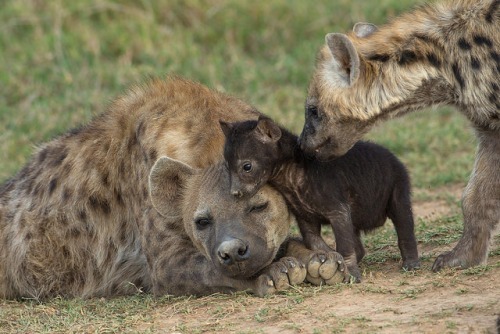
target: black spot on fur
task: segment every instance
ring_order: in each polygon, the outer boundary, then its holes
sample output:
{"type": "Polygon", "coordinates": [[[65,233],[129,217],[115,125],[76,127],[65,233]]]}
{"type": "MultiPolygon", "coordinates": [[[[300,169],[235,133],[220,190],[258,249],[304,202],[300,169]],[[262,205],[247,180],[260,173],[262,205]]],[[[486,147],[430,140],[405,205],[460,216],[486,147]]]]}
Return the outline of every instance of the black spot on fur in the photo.
{"type": "Polygon", "coordinates": [[[493,51],[491,51],[490,54],[492,59],[498,64],[500,61],[500,56],[497,52],[493,51]]]}
{"type": "Polygon", "coordinates": [[[430,53],[426,55],[427,60],[428,60],[431,65],[437,68],[440,68],[441,66],[441,62],[438,58],[434,53],[430,53]]]}
{"type": "Polygon", "coordinates": [[[29,231],[25,236],[25,241],[27,241],[31,240],[32,236],[32,235],[29,231]]]}
{"type": "Polygon", "coordinates": [[[63,191],[62,196],[63,202],[68,202],[72,195],[72,191],[69,189],[65,187],[63,191]]]}
{"type": "Polygon", "coordinates": [[[120,229],[120,242],[122,245],[125,244],[128,238],[128,236],[127,221],[123,220],[125,221],[122,221],[120,229]]]}
{"type": "Polygon", "coordinates": [[[63,246],[61,250],[61,252],[64,258],[69,259],[70,257],[70,253],[69,249],[65,246],[63,246]]]}
{"type": "Polygon", "coordinates": [[[44,162],[48,154],[48,148],[47,148],[43,149],[43,150],[39,152],[38,159],[38,163],[41,164],[44,162]]]}
{"type": "Polygon", "coordinates": [[[452,66],[453,73],[455,77],[461,88],[462,89],[464,89],[465,85],[465,83],[464,78],[463,78],[459,67],[457,63],[454,63],[452,66]]]}
{"type": "MultiPolygon", "coordinates": [[[[485,16],[485,18],[488,23],[492,23],[493,21],[493,16],[495,12],[500,4],[500,0],[497,0],[492,2],[485,16]]],[[[500,317],[499,318],[500,320],[500,317]]]]}
{"type": "Polygon", "coordinates": [[[123,198],[121,193],[118,189],[114,189],[114,191],[115,199],[118,205],[123,206],[124,204],[123,198]]]}
{"type": "Polygon", "coordinates": [[[165,241],[166,237],[166,235],[164,233],[160,232],[159,231],[156,235],[156,241],[161,244],[162,243],[165,241]]]}
{"type": "Polygon", "coordinates": [[[107,188],[109,185],[109,173],[107,172],[103,172],[105,173],[101,174],[101,181],[103,186],[107,188]]]}
{"type": "Polygon", "coordinates": [[[146,125],[144,124],[144,120],[141,120],[136,129],[136,138],[141,138],[144,134],[146,130],[146,125]]]}
{"type": "Polygon", "coordinates": [[[78,228],[74,227],[72,228],[68,231],[68,233],[69,237],[76,238],[78,238],[80,236],[81,232],[78,228]]]}
{"type": "Polygon", "coordinates": [[[473,57],[471,59],[471,67],[475,70],[479,70],[481,67],[480,61],[477,58],[473,57]]]}
{"type": "Polygon", "coordinates": [[[388,54],[374,54],[369,56],[368,55],[367,59],[373,61],[385,62],[389,60],[390,59],[390,55],[388,54]]]}
{"type": "Polygon", "coordinates": [[[75,136],[82,132],[82,131],[84,128],[84,126],[79,126],[81,127],[78,127],[71,129],[67,132],[67,136],[69,137],[71,136],[75,136]]]}
{"type": "Polygon", "coordinates": [[[493,93],[491,95],[490,93],[489,100],[492,104],[496,104],[497,100],[497,94],[493,93]]]}
{"type": "Polygon", "coordinates": [[[157,160],[157,156],[158,156],[156,149],[155,150],[154,148],[150,150],[149,155],[150,158],[153,162],[157,160]]]}
{"type": "Polygon", "coordinates": [[[398,62],[401,65],[407,65],[412,63],[418,60],[418,56],[417,55],[414,51],[408,50],[404,50],[402,53],[400,58],[398,62]]]}
{"type": "Polygon", "coordinates": [[[79,220],[84,222],[84,220],[85,222],[87,218],[87,214],[86,211],[82,209],[78,212],[78,216],[79,220]]]}
{"type": "Polygon", "coordinates": [[[51,166],[54,167],[60,166],[66,157],[67,157],[68,153],[66,149],[62,149],[62,150],[55,154],[53,159],[51,162],[51,166]]]}
{"type": "Polygon", "coordinates": [[[492,81],[491,86],[493,90],[493,91],[497,92],[499,89],[499,87],[497,83],[493,82],[492,81]]]}
{"type": "Polygon", "coordinates": [[[132,151],[137,144],[138,144],[138,140],[136,136],[137,135],[131,135],[128,140],[127,145],[127,147],[128,151],[132,151]]]}
{"type": "Polygon", "coordinates": [[[60,215],[59,220],[60,224],[65,225],[65,227],[68,223],[68,219],[66,215],[65,214],[61,214],[63,215],[60,215]]]}
{"type": "Polygon", "coordinates": [[[481,35],[474,35],[473,38],[474,43],[479,46],[483,46],[484,45],[490,48],[491,48],[493,44],[491,40],[491,39],[481,35]]]}
{"type": "Polygon", "coordinates": [[[53,195],[52,194],[55,190],[57,188],[57,184],[58,182],[57,178],[53,178],[49,183],[49,195],[53,195]]]}
{"type": "Polygon", "coordinates": [[[119,174],[121,177],[125,177],[126,176],[125,173],[125,162],[122,160],[121,159],[118,170],[119,174]]]}
{"type": "Polygon", "coordinates": [[[94,195],[89,197],[89,203],[92,208],[96,210],[100,210],[103,214],[109,215],[111,212],[110,204],[109,203],[106,199],[98,197],[94,195]]]}
{"type": "Polygon", "coordinates": [[[465,38],[460,38],[458,41],[458,45],[460,49],[465,50],[470,50],[471,48],[471,44],[464,39],[465,38]]]}

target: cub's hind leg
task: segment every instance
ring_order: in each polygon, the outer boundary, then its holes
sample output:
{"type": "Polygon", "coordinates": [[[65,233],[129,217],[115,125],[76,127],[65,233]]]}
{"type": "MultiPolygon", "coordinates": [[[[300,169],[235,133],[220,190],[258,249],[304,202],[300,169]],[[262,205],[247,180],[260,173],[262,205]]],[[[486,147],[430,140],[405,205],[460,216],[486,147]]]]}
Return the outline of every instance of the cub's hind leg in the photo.
{"type": "Polygon", "coordinates": [[[403,179],[396,184],[389,202],[388,212],[388,216],[392,221],[395,227],[398,239],[398,247],[399,247],[403,262],[402,267],[407,270],[412,270],[420,268],[420,263],[414,229],[414,222],[411,204],[410,187],[408,179],[403,179]]]}

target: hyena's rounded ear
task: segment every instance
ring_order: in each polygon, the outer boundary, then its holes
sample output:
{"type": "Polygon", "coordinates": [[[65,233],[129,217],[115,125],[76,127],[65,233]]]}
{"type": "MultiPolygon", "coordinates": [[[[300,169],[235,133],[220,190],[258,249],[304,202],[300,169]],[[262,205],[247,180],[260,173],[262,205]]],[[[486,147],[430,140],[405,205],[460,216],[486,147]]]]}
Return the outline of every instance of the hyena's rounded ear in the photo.
{"type": "Polygon", "coordinates": [[[282,133],[280,128],[274,121],[267,117],[263,116],[259,116],[255,130],[258,137],[262,142],[277,142],[281,137],[282,133]]]}
{"type": "Polygon", "coordinates": [[[357,51],[351,40],[349,39],[347,35],[339,33],[330,33],[325,36],[325,41],[333,57],[334,65],[329,71],[333,81],[341,86],[348,87],[354,84],[360,74],[360,59],[357,51]]]}
{"type": "Polygon", "coordinates": [[[163,216],[169,218],[177,217],[181,215],[182,190],[185,185],[187,180],[195,174],[196,170],[189,166],[177,160],[166,157],[161,157],[156,161],[149,174],[149,193],[154,208],[163,216]]]}
{"type": "Polygon", "coordinates": [[[219,123],[223,133],[224,133],[225,137],[228,138],[230,136],[232,128],[232,124],[221,120],[219,120],[219,123]]]}
{"type": "Polygon", "coordinates": [[[354,25],[353,30],[356,36],[360,38],[364,38],[369,36],[378,31],[378,27],[375,25],[370,23],[360,22],[359,22],[354,25]]]}

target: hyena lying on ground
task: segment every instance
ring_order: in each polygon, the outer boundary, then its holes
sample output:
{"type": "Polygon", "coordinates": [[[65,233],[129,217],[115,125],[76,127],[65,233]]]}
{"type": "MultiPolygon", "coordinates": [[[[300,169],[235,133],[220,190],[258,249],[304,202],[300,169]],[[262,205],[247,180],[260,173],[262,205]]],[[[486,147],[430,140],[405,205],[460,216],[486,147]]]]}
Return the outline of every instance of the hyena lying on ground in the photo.
{"type": "MultiPolygon", "coordinates": [[[[222,159],[224,139],[219,123],[220,119],[231,122],[258,118],[259,112],[241,101],[185,80],[173,78],[165,81],[157,80],[142,88],[136,88],[114,102],[107,112],[97,117],[88,124],[42,145],[23,169],[0,187],[0,298],[43,298],[57,295],[87,297],[135,293],[138,288],[158,294],[205,294],[214,292],[249,289],[259,294],[282,288],[285,279],[297,284],[303,272],[298,261],[290,258],[271,264],[287,235],[291,217],[281,196],[269,187],[252,199],[238,200],[227,196],[228,190],[220,167],[208,167],[222,159]],[[167,172],[168,168],[161,156],[169,156],[197,168],[207,167],[203,172],[190,172],[191,177],[167,172]],[[198,235],[193,226],[199,226],[193,218],[201,212],[207,212],[217,227],[213,235],[198,235]],[[268,204],[264,207],[255,206],[255,202],[268,204]],[[183,191],[179,191],[179,184],[184,184],[183,191]]],[[[306,262],[313,274],[320,275],[319,269],[324,268],[333,275],[337,266],[331,259],[331,254],[307,251],[295,243],[289,249],[306,262]]]]}
{"type": "Polygon", "coordinates": [[[432,105],[445,104],[456,106],[471,122],[479,142],[474,169],[463,195],[462,206],[464,217],[464,231],[462,237],[453,250],[437,257],[432,270],[437,271],[447,266],[469,267],[486,262],[490,240],[500,220],[500,81],[500,0],[449,0],[433,5],[425,5],[379,29],[372,24],[356,24],[352,33],[348,34],[331,33],[326,36],[326,45],[319,51],[315,72],[310,83],[306,107],[306,120],[300,141],[303,149],[322,159],[327,159],[345,154],[375,123],[432,105]]]}
{"type": "Polygon", "coordinates": [[[252,120],[228,124],[220,122],[226,138],[224,155],[229,167],[231,179],[231,191],[235,196],[252,195],[268,182],[284,196],[296,217],[306,247],[311,249],[326,250],[330,249],[321,236],[321,224],[330,224],[334,232],[336,243],[336,249],[344,258],[350,273],[358,283],[361,279],[361,274],[358,264],[366,254],[360,238],[361,231],[369,231],[383,225],[388,217],[393,221],[398,237],[398,243],[403,261],[403,268],[412,270],[420,267],[414,229],[414,225],[411,206],[409,177],[403,164],[388,150],[376,144],[365,142],[359,142],[343,157],[327,162],[323,162],[306,156],[297,145],[297,137],[268,118],[262,117],[258,121],[252,120]]]}

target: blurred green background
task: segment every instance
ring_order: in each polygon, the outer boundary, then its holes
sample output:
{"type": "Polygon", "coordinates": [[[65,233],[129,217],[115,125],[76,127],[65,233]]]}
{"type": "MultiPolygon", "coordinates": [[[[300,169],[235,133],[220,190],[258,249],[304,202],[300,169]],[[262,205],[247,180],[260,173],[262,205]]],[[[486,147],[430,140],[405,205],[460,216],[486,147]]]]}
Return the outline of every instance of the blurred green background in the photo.
{"type": "MultiPolygon", "coordinates": [[[[254,1],[186,0],[140,1],[0,0],[0,182],[6,179],[23,165],[37,144],[89,120],[92,116],[104,111],[109,102],[129,86],[156,77],[175,73],[244,99],[292,130],[300,132],[303,122],[303,105],[309,78],[314,65],[316,51],[322,45],[325,33],[349,31],[355,22],[366,21],[380,24],[421,2],[409,0],[383,0],[379,1],[343,0],[314,1],[290,0],[254,1]]],[[[465,121],[457,112],[440,109],[417,114],[382,124],[367,137],[391,148],[408,165],[416,188],[433,188],[452,183],[465,183],[473,164],[474,140],[465,121]]]]}

